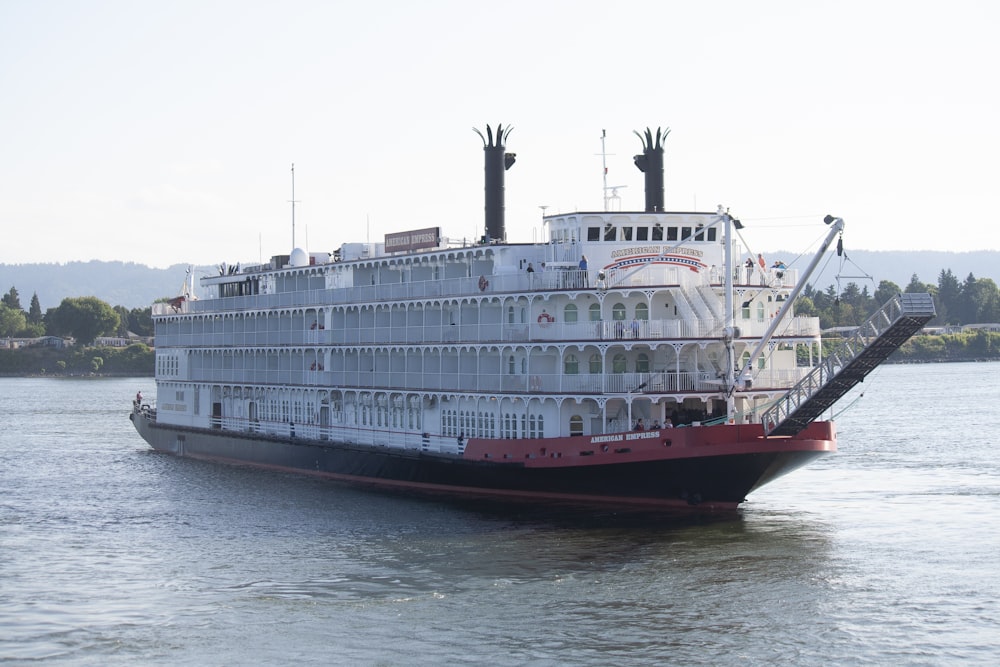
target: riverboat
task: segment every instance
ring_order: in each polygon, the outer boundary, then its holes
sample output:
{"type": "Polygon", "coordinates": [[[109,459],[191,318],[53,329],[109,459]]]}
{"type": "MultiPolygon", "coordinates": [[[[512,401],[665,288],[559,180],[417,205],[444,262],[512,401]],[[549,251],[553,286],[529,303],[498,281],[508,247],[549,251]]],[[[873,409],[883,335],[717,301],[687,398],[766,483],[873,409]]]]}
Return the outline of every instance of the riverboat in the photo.
{"type": "Polygon", "coordinates": [[[181,297],[154,305],[156,405],[137,400],[129,418],[152,448],[179,456],[292,471],[352,482],[431,493],[607,507],[734,509],[756,488],[837,448],[835,425],[822,417],[831,405],[934,314],[928,295],[900,296],[861,329],[846,351],[823,355],[818,318],[795,314],[794,301],[817,263],[844,229],[843,220],[828,215],[819,251],[807,267],[766,266],[747,250],[740,220],[723,208],[702,212],[664,211],[663,158],[667,129],[638,133],[643,152],[634,158],[645,179],[644,211],[618,211],[606,210],[544,215],[545,240],[528,243],[508,241],[504,217],[504,177],[517,158],[505,149],[510,127],[488,127],[482,137],[485,157],[485,230],[475,242],[449,240],[438,227],[386,234],[381,242],[345,243],[333,252],[308,252],[300,247],[256,265],[223,266],[203,279],[197,299],[192,278],[181,297]]]}

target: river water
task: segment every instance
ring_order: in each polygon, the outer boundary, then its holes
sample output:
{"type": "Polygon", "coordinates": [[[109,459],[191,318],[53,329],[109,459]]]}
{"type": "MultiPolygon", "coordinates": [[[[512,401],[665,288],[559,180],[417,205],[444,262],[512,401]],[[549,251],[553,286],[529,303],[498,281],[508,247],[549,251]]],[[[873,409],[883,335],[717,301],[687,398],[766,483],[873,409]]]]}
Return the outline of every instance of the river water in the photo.
{"type": "Polygon", "coordinates": [[[839,451],[756,492],[737,515],[689,519],[581,514],[394,496],[293,475],[184,460],[153,452],[136,435],[126,415],[137,388],[154,398],[151,379],[0,379],[0,663],[72,665],[251,665],[318,664],[381,665],[996,665],[1000,658],[1000,364],[883,366],[838,405],[839,451]]]}

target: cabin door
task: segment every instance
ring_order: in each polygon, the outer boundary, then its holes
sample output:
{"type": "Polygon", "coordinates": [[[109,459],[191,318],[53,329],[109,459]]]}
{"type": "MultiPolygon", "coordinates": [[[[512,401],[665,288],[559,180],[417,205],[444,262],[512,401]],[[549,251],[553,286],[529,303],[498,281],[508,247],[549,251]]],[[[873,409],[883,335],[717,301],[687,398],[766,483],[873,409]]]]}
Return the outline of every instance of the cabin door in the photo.
{"type": "Polygon", "coordinates": [[[213,402],[212,407],[212,417],[211,421],[213,429],[221,429],[222,413],[222,402],[213,402]]]}
{"type": "Polygon", "coordinates": [[[321,405],[319,414],[320,430],[320,440],[327,440],[329,431],[330,419],[330,409],[328,405],[321,405]]]}

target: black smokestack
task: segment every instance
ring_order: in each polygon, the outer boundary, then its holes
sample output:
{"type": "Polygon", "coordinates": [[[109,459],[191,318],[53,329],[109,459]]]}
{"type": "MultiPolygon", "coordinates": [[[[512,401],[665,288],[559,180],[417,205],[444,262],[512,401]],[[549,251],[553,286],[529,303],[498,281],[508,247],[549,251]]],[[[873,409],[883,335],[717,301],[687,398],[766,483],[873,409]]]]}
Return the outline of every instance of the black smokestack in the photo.
{"type": "Polygon", "coordinates": [[[504,172],[514,164],[516,157],[515,153],[505,153],[505,141],[512,128],[504,128],[498,123],[495,137],[489,125],[486,126],[486,137],[475,127],[474,131],[483,139],[485,158],[485,234],[487,242],[494,240],[505,241],[505,179],[504,172]]]}
{"type": "Polygon", "coordinates": [[[655,135],[655,141],[651,130],[647,128],[644,136],[637,131],[633,131],[640,138],[643,148],[643,154],[634,156],[635,165],[645,174],[645,212],[662,212],[664,208],[664,178],[663,157],[664,153],[663,142],[670,131],[669,127],[662,131],[658,128],[655,135]]]}

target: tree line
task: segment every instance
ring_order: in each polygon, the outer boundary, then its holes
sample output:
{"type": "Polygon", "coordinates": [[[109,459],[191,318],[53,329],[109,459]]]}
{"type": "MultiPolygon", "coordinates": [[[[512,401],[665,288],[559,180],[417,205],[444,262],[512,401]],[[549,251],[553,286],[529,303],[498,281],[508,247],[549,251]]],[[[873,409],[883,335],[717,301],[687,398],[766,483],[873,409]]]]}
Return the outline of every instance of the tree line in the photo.
{"type": "Polygon", "coordinates": [[[976,278],[970,273],[965,281],[959,281],[949,268],[941,271],[936,284],[922,283],[915,273],[904,290],[889,280],[882,280],[872,293],[852,281],[839,293],[832,284],[824,291],[817,290],[811,285],[807,285],[795,303],[796,315],[819,317],[821,329],[860,325],[891,298],[899,293],[930,293],[934,299],[937,315],[927,326],[939,326],[987,323],[1000,323],[1000,289],[991,278],[976,278]]]}
{"type": "Polygon", "coordinates": [[[122,306],[111,306],[96,297],[67,297],[56,307],[48,309],[42,313],[37,293],[33,294],[28,310],[22,308],[18,290],[13,286],[0,299],[0,338],[35,338],[47,335],[72,337],[82,346],[91,345],[96,338],[102,336],[128,337],[129,331],[141,337],[150,337],[154,334],[150,307],[129,309],[122,306]]]}

